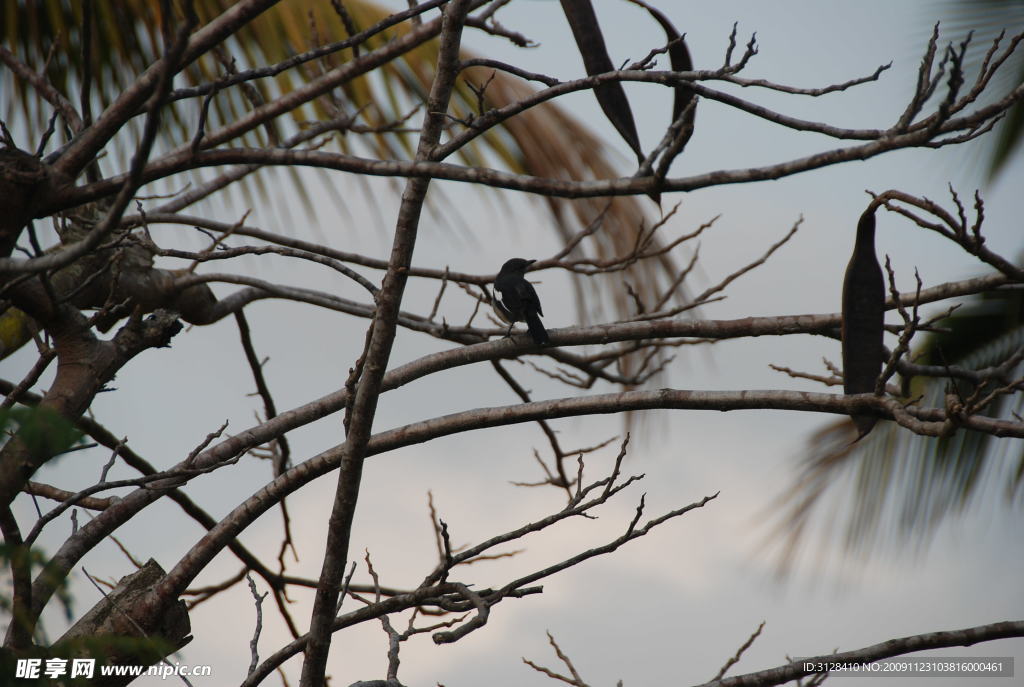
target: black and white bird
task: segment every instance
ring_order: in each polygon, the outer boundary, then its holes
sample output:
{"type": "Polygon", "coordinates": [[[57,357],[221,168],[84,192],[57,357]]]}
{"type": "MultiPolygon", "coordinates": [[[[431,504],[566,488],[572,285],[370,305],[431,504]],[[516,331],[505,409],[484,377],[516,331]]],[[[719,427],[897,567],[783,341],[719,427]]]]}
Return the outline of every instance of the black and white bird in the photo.
{"type": "Polygon", "coordinates": [[[507,336],[511,334],[512,328],[515,322],[524,321],[534,342],[538,345],[545,345],[549,343],[548,334],[540,319],[543,314],[541,303],[533,286],[525,279],[525,270],[536,261],[519,258],[512,258],[505,262],[494,281],[494,288],[500,295],[500,300],[494,299],[495,312],[510,325],[507,336]]]}

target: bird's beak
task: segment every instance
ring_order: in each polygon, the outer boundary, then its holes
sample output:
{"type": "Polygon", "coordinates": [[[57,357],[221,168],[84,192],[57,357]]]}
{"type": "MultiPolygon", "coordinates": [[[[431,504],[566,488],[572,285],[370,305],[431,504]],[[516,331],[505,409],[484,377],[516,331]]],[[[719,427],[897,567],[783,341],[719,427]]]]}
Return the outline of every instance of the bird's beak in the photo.
{"type": "Polygon", "coordinates": [[[527,266],[531,265],[536,262],[536,259],[531,259],[527,260],[527,266]]]}

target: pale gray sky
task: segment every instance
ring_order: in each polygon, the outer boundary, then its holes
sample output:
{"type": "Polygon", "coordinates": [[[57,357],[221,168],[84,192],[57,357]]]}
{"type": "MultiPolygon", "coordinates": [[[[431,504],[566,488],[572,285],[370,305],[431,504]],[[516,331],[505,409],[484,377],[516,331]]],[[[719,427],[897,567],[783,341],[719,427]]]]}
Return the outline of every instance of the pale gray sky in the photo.
{"type": "MultiPolygon", "coordinates": [[[[691,684],[709,680],[763,619],[765,632],[730,674],[772,667],[794,657],[856,648],[899,636],[1024,617],[1020,520],[990,502],[940,531],[928,553],[919,557],[894,552],[865,561],[836,560],[834,546],[819,543],[833,565],[801,565],[786,584],[773,580],[763,516],[791,479],[807,436],[831,418],[766,412],[720,414],[660,411],[645,433],[635,435],[626,469],[648,477],[592,521],[574,522],[528,542],[528,551],[517,559],[474,566],[459,576],[485,586],[619,535],[643,490],[651,516],[721,490],[719,499],[605,558],[593,560],[545,582],[545,594],[496,606],[486,627],[452,646],[434,647],[426,634],[406,644],[399,678],[407,685],[538,685],[551,682],[522,664],[520,656],[559,669],[543,632],[550,629],[591,685],[691,684]]],[[[664,196],[663,205],[683,204],[669,229],[680,234],[721,213],[723,218],[702,240],[702,269],[709,284],[756,257],[803,215],[803,229],[768,265],[731,286],[728,300],[705,308],[705,318],[835,312],[855,222],[866,203],[865,190],[896,188],[944,202],[950,180],[966,196],[981,184],[965,149],[902,152],[778,181],[664,196]]],[[[880,64],[894,62],[879,82],[818,99],[745,90],[741,95],[795,116],[863,128],[886,126],[902,109],[939,2],[752,1],[705,3],[657,2],[686,36],[697,68],[719,67],[733,21],[743,41],[756,30],[760,50],[745,75],[801,86],[821,86],[869,74],[880,64]]],[[[546,446],[534,425],[463,434],[370,460],[351,551],[369,550],[386,584],[415,584],[433,564],[434,551],[425,503],[428,489],[459,545],[520,525],[561,507],[561,492],[512,487],[508,482],[539,477],[530,450],[546,446]]],[[[176,462],[226,418],[234,431],[252,424],[257,403],[231,320],[178,335],[172,349],[148,352],[128,366],[95,405],[96,415],[159,467],[176,462]]],[[[251,307],[255,340],[280,409],[293,407],[339,387],[362,342],[363,322],[298,306],[264,301],[251,307]]],[[[509,255],[542,258],[557,249],[538,204],[502,191],[510,206],[502,211],[470,186],[439,182],[469,225],[469,232],[444,227],[436,215],[426,215],[414,263],[470,271],[495,270],[509,255]]],[[[670,371],[668,386],[699,389],[815,388],[769,371],[768,362],[820,372],[821,356],[839,360],[838,344],[816,338],[732,341],[701,354],[682,355],[670,371]]],[[[834,146],[821,136],[785,132],[711,102],[700,102],[695,136],[672,170],[673,177],[784,160],[834,146]]],[[[469,30],[464,43],[475,51],[565,79],[583,71],[557,1],[516,0],[497,15],[504,24],[542,43],[527,52],[469,30]]],[[[454,370],[383,396],[376,426],[381,429],[469,407],[513,403],[513,397],[486,366],[454,370]]],[[[225,601],[198,608],[191,617],[196,638],[179,662],[214,665],[214,685],[234,684],[245,669],[254,614],[248,590],[238,586],[225,601]]],[[[919,228],[883,215],[879,222],[878,251],[890,254],[905,288],[918,266],[926,285],[974,275],[983,269],[919,228]]],[[[172,567],[200,533],[186,524],[174,506],[161,502],[119,536],[136,554],[172,567]]],[[[294,574],[318,575],[335,479],[332,473],[289,499],[301,559],[294,574]]],[[[381,224],[354,202],[357,227],[336,217],[327,198],[317,198],[322,232],[334,246],[386,257],[398,200],[380,202],[381,224]]],[[[634,5],[604,0],[595,3],[614,63],[638,59],[664,40],[656,24],[634,5]]],[[[384,676],[386,637],[375,625],[335,635],[329,670],[336,686],[384,676]]],[[[989,245],[1012,256],[1020,249],[1021,161],[985,190],[989,245]]],[[[267,479],[270,467],[247,460],[188,487],[215,517],[223,515],[267,479]]],[[[627,85],[645,149],[656,143],[669,118],[670,94],[653,86],[627,85]]],[[[268,257],[247,263],[270,281],[347,290],[332,276],[268,257]]],[[[557,422],[564,445],[590,445],[622,431],[618,420],[602,417],[557,422]]],[[[575,316],[564,278],[545,275],[540,285],[549,327],[571,326],[575,316]]],[[[341,441],[337,418],[326,419],[290,438],[297,462],[341,441]]],[[[560,101],[619,151],[627,174],[630,157],[588,93],[560,101]]],[[[69,471],[88,484],[107,457],[94,451],[43,469],[40,480],[60,482],[69,471]]],[[[274,510],[241,538],[270,561],[276,553],[280,518],[274,510]]],[[[90,573],[116,578],[132,570],[112,543],[86,557],[90,573]]],[[[438,343],[402,331],[392,361],[395,366],[439,347],[438,343]]],[[[1024,655],[1020,639],[945,651],[937,655],[1024,655]]],[[[287,638],[268,601],[260,655],[267,656],[287,638]]],[[[523,378],[540,399],[567,395],[566,390],[524,370],[523,378]]],[[[238,561],[223,554],[197,584],[210,584],[237,571],[238,561]]],[[[93,605],[97,592],[78,574],[73,588],[79,610],[93,605]]],[[[286,233],[266,204],[256,206],[250,223],[286,233]]],[[[305,627],[312,596],[296,593],[295,618],[305,627]]],[[[409,290],[410,306],[433,301],[432,284],[409,290]]],[[[53,548],[70,526],[58,521],[43,543],[53,548]]],[[[832,680],[828,684],[899,685],[901,680],[832,680]]],[[[595,476],[617,452],[611,446],[592,461],[595,476]]],[[[362,188],[338,174],[333,180],[355,196],[362,188]]],[[[955,682],[998,687],[1008,681],[955,682]]],[[[23,501],[18,515],[30,518],[31,503],[23,501]]],[[[374,179],[382,199],[389,182],[374,179]]],[[[295,684],[298,661],[287,664],[295,684]]]]}

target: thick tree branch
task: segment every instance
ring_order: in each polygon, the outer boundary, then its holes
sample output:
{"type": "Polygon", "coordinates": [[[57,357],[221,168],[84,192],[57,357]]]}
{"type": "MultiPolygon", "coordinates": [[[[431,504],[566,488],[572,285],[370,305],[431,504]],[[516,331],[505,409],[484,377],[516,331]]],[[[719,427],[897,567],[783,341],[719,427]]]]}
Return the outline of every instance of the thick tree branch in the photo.
{"type": "MultiPolygon", "coordinates": [[[[973,130],[1024,98],[1024,85],[1001,102],[1001,106],[981,109],[964,118],[947,122],[935,131],[921,130],[878,137],[864,144],[833,149],[775,164],[747,169],[719,170],[687,177],[661,179],[655,176],[575,181],[511,173],[483,167],[470,167],[442,162],[379,160],[323,151],[242,148],[209,150],[194,155],[181,153],[167,156],[149,165],[143,175],[148,182],[195,168],[233,164],[294,165],[330,169],[372,176],[442,179],[526,192],[543,196],[567,198],[587,198],[649,194],[656,191],[681,192],[716,186],[778,179],[804,172],[854,160],[866,160],[894,150],[918,147],[937,147],[956,142],[939,140],[940,135],[973,130]]],[[[52,198],[43,211],[48,213],[94,200],[107,195],[118,186],[119,176],[66,191],[52,198]]]]}
{"type": "MultiPolygon", "coordinates": [[[[680,337],[713,340],[746,337],[779,336],[802,334],[831,335],[839,330],[840,314],[743,318],[735,320],[671,320],[652,322],[633,322],[551,330],[552,339],[559,348],[546,349],[547,355],[558,356],[568,355],[561,349],[570,345],[608,344],[621,341],[680,337]]],[[[126,496],[85,525],[58,550],[51,562],[53,574],[38,576],[33,599],[34,611],[38,613],[54,591],[51,580],[62,571],[65,575],[82,555],[135,514],[159,498],[163,492],[151,489],[140,489],[126,496]]],[[[346,389],[340,390],[284,412],[272,419],[241,431],[205,450],[195,458],[194,464],[199,467],[219,463],[345,408],[348,401],[346,389]]],[[[506,339],[460,347],[426,356],[389,371],[382,381],[382,391],[392,390],[436,372],[474,363],[511,357],[532,351],[535,346],[525,341],[506,339]]],[[[922,290],[920,300],[922,304],[947,298],[990,290],[1006,283],[1006,275],[993,275],[945,284],[922,290]]],[[[902,294],[903,302],[911,304],[914,294],[902,294]]],[[[943,416],[924,418],[930,421],[944,421],[943,416]]],[[[324,473],[318,471],[311,479],[324,473]]]]}
{"type": "MultiPolygon", "coordinates": [[[[331,623],[336,612],[338,596],[348,558],[349,539],[359,493],[362,466],[371,432],[381,386],[397,331],[400,308],[415,245],[420,216],[429,185],[429,179],[411,179],[407,184],[399,212],[388,270],[376,299],[376,311],[370,326],[369,338],[350,407],[346,410],[347,431],[333,508],[328,524],[328,532],[322,569],[314,602],[300,683],[300,687],[316,687],[323,684],[331,638],[331,623]]],[[[416,157],[420,160],[429,160],[439,140],[458,68],[458,54],[465,17],[470,8],[470,0],[453,0],[443,10],[439,54],[435,78],[427,102],[427,107],[416,157]]]]}
{"type": "Polygon", "coordinates": [[[1024,636],[1024,621],[1006,621],[997,623],[955,630],[929,633],[898,638],[860,649],[806,658],[772,669],[708,682],[698,687],[769,687],[791,681],[814,673],[804,669],[804,664],[852,664],[877,661],[882,659],[920,651],[958,646],[968,646],[981,642],[999,639],[1024,636]]]}
{"type": "MultiPolygon", "coordinates": [[[[940,432],[950,420],[944,409],[904,407],[899,401],[867,394],[850,396],[796,391],[700,391],[661,389],[653,391],[635,391],[566,398],[507,406],[477,409],[422,421],[373,435],[367,446],[367,456],[373,455],[463,432],[547,419],[654,409],[731,411],[736,410],[781,410],[838,414],[871,413],[915,425],[915,430],[940,432]]],[[[170,597],[180,593],[214,556],[260,515],[299,487],[339,466],[346,448],[344,443],[295,466],[238,506],[226,517],[168,573],[159,590],[170,597]]],[[[1003,421],[979,416],[957,418],[956,425],[1001,436],[1024,437],[1024,423],[1003,421]]]]}

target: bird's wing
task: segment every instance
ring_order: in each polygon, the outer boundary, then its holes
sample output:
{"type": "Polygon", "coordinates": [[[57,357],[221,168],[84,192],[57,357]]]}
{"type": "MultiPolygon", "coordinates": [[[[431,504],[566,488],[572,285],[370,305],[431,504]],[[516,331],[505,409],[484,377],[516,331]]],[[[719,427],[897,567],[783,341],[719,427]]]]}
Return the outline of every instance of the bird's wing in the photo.
{"type": "Polygon", "coordinates": [[[516,290],[518,298],[524,305],[531,306],[538,314],[543,315],[542,307],[538,296],[532,284],[524,279],[517,286],[516,290]]]}

